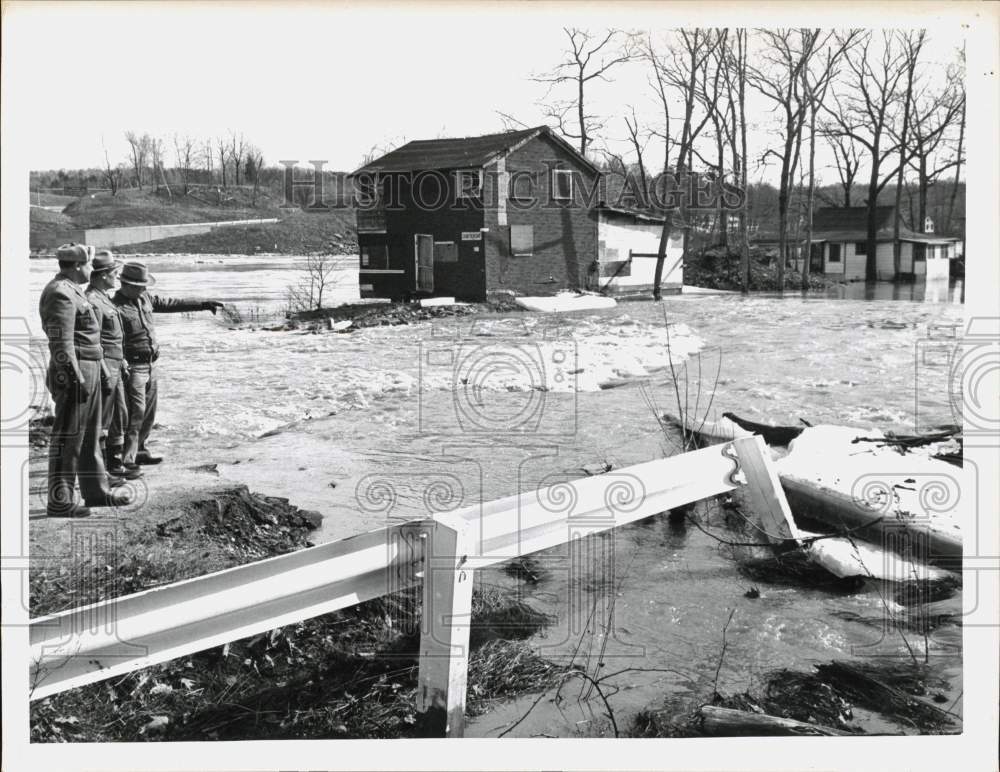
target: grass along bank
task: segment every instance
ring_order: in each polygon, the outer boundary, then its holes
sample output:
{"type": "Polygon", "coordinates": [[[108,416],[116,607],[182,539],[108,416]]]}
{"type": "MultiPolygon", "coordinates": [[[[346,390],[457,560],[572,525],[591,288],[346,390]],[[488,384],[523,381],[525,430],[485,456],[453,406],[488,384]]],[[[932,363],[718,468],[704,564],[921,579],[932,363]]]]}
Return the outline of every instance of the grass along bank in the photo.
{"type": "Polygon", "coordinates": [[[248,189],[222,189],[198,185],[187,193],[144,190],[123,190],[117,196],[97,195],[73,199],[60,213],[34,207],[29,211],[31,252],[46,254],[61,244],[78,237],[73,232],[81,229],[277,218],[279,223],[218,228],[207,233],[118,246],[114,251],[126,253],[255,254],[353,254],[358,251],[353,211],[348,208],[309,213],[296,209],[281,208],[282,201],[263,189],[255,196],[248,189]]]}

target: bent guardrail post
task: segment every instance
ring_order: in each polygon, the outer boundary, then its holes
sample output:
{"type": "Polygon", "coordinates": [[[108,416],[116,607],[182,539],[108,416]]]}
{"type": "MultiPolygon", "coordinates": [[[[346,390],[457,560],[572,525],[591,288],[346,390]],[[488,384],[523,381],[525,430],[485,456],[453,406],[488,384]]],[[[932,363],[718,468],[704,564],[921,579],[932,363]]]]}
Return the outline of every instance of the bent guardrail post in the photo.
{"type": "Polygon", "coordinates": [[[422,621],[419,654],[418,691],[416,696],[420,734],[430,737],[463,737],[474,573],[468,564],[469,543],[464,526],[457,528],[439,521],[429,525],[425,534],[422,621]]]}
{"type": "MultiPolygon", "coordinates": [[[[755,435],[734,440],[731,444],[746,479],[746,485],[751,504],[751,511],[759,518],[760,526],[755,525],[771,544],[778,546],[799,540],[799,534],[775,467],[771,460],[769,451],[762,437],[755,435]]],[[[725,455],[727,446],[723,446],[725,455]]]]}

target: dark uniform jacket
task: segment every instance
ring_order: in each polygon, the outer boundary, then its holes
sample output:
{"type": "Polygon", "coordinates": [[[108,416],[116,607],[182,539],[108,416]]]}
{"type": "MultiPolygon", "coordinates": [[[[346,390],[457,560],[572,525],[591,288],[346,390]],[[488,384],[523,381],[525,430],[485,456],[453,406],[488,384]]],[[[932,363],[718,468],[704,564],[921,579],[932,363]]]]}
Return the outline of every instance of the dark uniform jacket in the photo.
{"type": "Polygon", "coordinates": [[[173,299],[144,293],[137,299],[133,300],[128,298],[119,290],[112,299],[113,304],[118,308],[123,329],[123,346],[125,359],[131,363],[148,363],[156,360],[159,352],[152,316],[154,312],[179,312],[204,310],[205,306],[204,301],[191,299],[173,299]]]}
{"type": "Polygon", "coordinates": [[[81,286],[60,273],[45,286],[40,298],[39,309],[43,329],[48,339],[51,357],[50,370],[64,372],[74,383],[82,383],[83,379],[78,360],[102,361],[103,352],[100,340],[100,324],[96,313],[81,286]]]}
{"type": "Polygon", "coordinates": [[[100,338],[105,358],[119,360],[123,358],[123,329],[118,308],[106,291],[95,287],[89,287],[85,294],[96,312],[101,329],[100,338]]]}

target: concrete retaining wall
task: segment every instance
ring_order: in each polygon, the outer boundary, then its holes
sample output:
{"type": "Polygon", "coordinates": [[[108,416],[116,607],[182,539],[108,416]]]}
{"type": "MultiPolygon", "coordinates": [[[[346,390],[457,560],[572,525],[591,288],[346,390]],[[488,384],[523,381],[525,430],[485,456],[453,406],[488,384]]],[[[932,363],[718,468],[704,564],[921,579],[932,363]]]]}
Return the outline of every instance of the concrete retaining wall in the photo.
{"type": "Polygon", "coordinates": [[[259,225],[279,222],[276,217],[266,219],[258,219],[182,224],[150,225],[79,230],[74,231],[72,240],[99,248],[106,248],[157,240],[177,236],[207,233],[217,227],[225,227],[245,225],[259,225]]]}

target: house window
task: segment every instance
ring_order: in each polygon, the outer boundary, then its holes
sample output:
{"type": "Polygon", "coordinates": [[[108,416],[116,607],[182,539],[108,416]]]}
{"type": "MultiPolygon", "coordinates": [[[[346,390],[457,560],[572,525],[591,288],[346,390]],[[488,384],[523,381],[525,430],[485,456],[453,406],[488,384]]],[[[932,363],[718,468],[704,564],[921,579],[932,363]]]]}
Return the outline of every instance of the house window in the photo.
{"type": "Polygon", "coordinates": [[[515,200],[522,200],[526,201],[532,199],[534,195],[535,181],[534,176],[531,171],[523,170],[516,170],[510,174],[509,183],[509,198],[515,200]]]}
{"type": "Polygon", "coordinates": [[[867,256],[867,241],[862,241],[860,242],[856,242],[854,246],[855,254],[861,256],[867,256]]]}
{"type": "Polygon", "coordinates": [[[456,192],[458,198],[478,198],[481,196],[482,184],[481,170],[460,170],[456,172],[456,192]]]}
{"type": "Polygon", "coordinates": [[[532,256],[534,243],[533,240],[533,225],[512,225],[510,228],[510,238],[511,256],[515,257],[532,256]]]}
{"type": "Polygon", "coordinates": [[[829,252],[828,263],[841,263],[840,244],[829,244],[829,252]]]}
{"type": "Polygon", "coordinates": [[[573,198],[573,170],[563,169],[552,170],[552,195],[553,199],[562,200],[568,200],[573,198]]]}
{"type": "Polygon", "coordinates": [[[375,244],[359,245],[360,256],[361,268],[375,270],[388,268],[388,262],[387,245],[383,243],[381,244],[375,244]]]}

